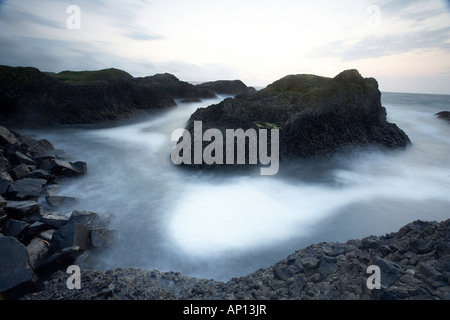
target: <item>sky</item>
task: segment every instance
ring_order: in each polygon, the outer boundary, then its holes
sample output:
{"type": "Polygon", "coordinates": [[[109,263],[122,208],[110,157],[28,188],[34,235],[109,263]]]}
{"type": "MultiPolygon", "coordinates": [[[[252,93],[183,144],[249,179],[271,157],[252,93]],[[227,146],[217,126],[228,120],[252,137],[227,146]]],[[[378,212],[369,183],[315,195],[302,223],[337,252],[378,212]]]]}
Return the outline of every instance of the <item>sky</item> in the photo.
{"type": "Polygon", "coordinates": [[[129,0],[125,1],[87,0],[0,0],[0,65],[36,67],[42,71],[60,72],[66,70],[97,70],[114,67],[124,70],[137,77],[169,72],[184,81],[199,82],[223,79],[229,80],[240,79],[248,85],[263,87],[289,74],[313,74],[332,77],[346,69],[358,69],[363,76],[377,78],[381,91],[396,92],[450,94],[450,0],[347,0],[335,1],[271,0],[129,0]]]}

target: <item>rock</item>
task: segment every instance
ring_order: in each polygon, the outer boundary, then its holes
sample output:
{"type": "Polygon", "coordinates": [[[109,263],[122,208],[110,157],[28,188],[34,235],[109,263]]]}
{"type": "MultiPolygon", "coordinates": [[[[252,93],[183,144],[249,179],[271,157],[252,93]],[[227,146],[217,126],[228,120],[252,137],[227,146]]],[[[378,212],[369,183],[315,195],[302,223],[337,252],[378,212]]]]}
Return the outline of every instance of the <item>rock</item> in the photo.
{"type": "Polygon", "coordinates": [[[0,174],[0,195],[5,195],[7,192],[12,181],[13,181],[11,177],[10,177],[8,173],[4,172],[0,174]],[[8,175],[9,177],[9,179],[5,178],[4,179],[5,175],[8,175]]]}
{"type": "Polygon", "coordinates": [[[230,300],[243,299],[295,299],[310,300],[315,299],[350,300],[431,300],[448,299],[450,290],[449,282],[450,276],[450,255],[445,254],[449,241],[450,219],[441,223],[417,221],[407,225],[397,232],[382,236],[369,236],[370,241],[352,240],[342,243],[325,243],[315,244],[294,253],[270,267],[260,269],[250,274],[224,282],[192,278],[172,272],[163,272],[134,269],[119,269],[103,271],[95,271],[83,270],[83,286],[81,290],[69,291],[66,286],[67,275],[64,271],[55,273],[48,281],[44,289],[38,293],[26,295],[25,300],[69,299],[165,299],[188,300],[226,299],[230,300]],[[369,276],[366,272],[369,265],[379,265],[381,272],[381,289],[369,290],[366,285],[369,276]],[[425,254],[418,254],[411,251],[411,243],[418,238],[426,242],[433,241],[438,244],[433,250],[425,254]],[[112,285],[114,294],[105,294],[104,289],[112,285]],[[418,260],[416,266],[409,264],[412,259],[418,260]],[[379,251],[385,252],[385,257],[379,258],[379,251]],[[397,264],[392,261],[393,257],[400,257],[397,264]],[[372,249],[374,241],[379,244],[376,249],[372,249]]]}
{"type": "Polygon", "coordinates": [[[435,115],[439,118],[447,121],[450,122],[450,111],[443,111],[438,113],[435,115]]]}
{"type": "Polygon", "coordinates": [[[415,253],[420,254],[424,254],[428,253],[434,249],[435,245],[433,241],[431,240],[413,239],[410,243],[410,250],[415,253]]]}
{"type": "Polygon", "coordinates": [[[80,223],[74,222],[69,220],[67,223],[54,233],[53,238],[56,242],[58,248],[62,249],[76,246],[82,250],[86,250],[90,247],[91,243],[90,236],[91,238],[91,230],[86,226],[80,223]]]}
{"type": "Polygon", "coordinates": [[[37,268],[38,265],[44,261],[46,256],[49,251],[49,243],[38,239],[33,239],[27,246],[26,248],[28,252],[30,264],[33,269],[37,268]]]}
{"type": "Polygon", "coordinates": [[[253,93],[257,90],[247,87],[242,81],[238,80],[218,80],[220,81],[208,82],[197,85],[197,87],[207,89],[215,93],[225,95],[236,95],[244,93],[253,93]]]}
{"type": "Polygon", "coordinates": [[[67,223],[68,219],[63,216],[60,215],[48,214],[49,213],[45,214],[41,217],[40,221],[47,224],[52,227],[58,229],[65,225],[67,223]]]}
{"type": "MultiPolygon", "coordinates": [[[[223,139],[222,144],[226,147],[226,129],[256,130],[262,129],[279,129],[279,160],[329,156],[338,152],[352,152],[362,147],[371,146],[384,150],[402,148],[410,144],[408,136],[394,124],[387,122],[386,110],[381,104],[381,94],[376,80],[372,78],[364,78],[355,70],[347,70],[333,78],[328,78],[310,75],[295,75],[284,77],[254,94],[241,94],[205,108],[200,108],[192,114],[185,127],[192,138],[194,134],[194,126],[197,121],[202,123],[202,133],[210,129],[217,129],[222,133],[223,139]]],[[[216,166],[203,164],[185,164],[198,168],[211,168],[216,166]]],[[[244,159],[249,163],[249,150],[247,145],[244,159]]],[[[202,142],[202,152],[210,143],[202,142]]],[[[191,150],[195,150],[194,143],[195,139],[191,139],[191,150]]],[[[226,163],[226,152],[221,162],[226,163]]],[[[237,167],[232,163],[230,167],[237,167]]]]}
{"type": "Polygon", "coordinates": [[[52,173],[51,175],[47,170],[39,169],[36,170],[34,170],[24,175],[25,178],[38,179],[43,179],[48,181],[52,181],[56,178],[55,177],[52,173]]]}
{"type": "Polygon", "coordinates": [[[0,260],[0,292],[3,297],[7,299],[16,299],[33,290],[35,285],[36,277],[30,265],[28,253],[24,245],[22,244],[16,239],[12,237],[0,237],[0,256],[2,257],[0,260]]]}
{"type": "Polygon", "coordinates": [[[0,126],[0,145],[11,144],[16,144],[17,142],[17,140],[15,136],[9,130],[2,126],[0,126]]]}
{"type": "Polygon", "coordinates": [[[22,153],[18,151],[14,152],[9,158],[10,162],[14,165],[18,165],[22,164],[34,166],[36,165],[35,161],[34,161],[30,158],[22,153]]]}
{"type": "Polygon", "coordinates": [[[5,235],[6,236],[19,238],[20,241],[21,239],[21,235],[25,229],[29,226],[29,224],[23,221],[16,220],[12,219],[8,219],[4,224],[1,230],[4,236],[5,235]]]}
{"type": "Polygon", "coordinates": [[[45,139],[40,140],[36,141],[36,143],[32,144],[29,149],[31,153],[35,156],[40,156],[45,155],[52,154],[55,149],[52,143],[45,139]]]}
{"type": "MultiPolygon", "coordinates": [[[[70,124],[85,124],[123,119],[139,112],[173,107],[177,105],[166,88],[160,88],[150,83],[146,84],[143,80],[125,77],[109,78],[99,81],[86,80],[75,84],[66,82],[46,73],[41,72],[37,69],[16,67],[0,66],[0,104],[9,110],[0,114],[0,121],[6,125],[12,125],[16,128],[39,128],[60,126],[70,124]]],[[[76,78],[83,78],[84,74],[77,74],[76,78]]],[[[201,91],[197,87],[196,91],[201,91]]]]}
{"type": "Polygon", "coordinates": [[[34,200],[29,200],[27,201],[8,201],[5,210],[9,217],[17,219],[21,219],[32,216],[32,215],[37,214],[41,211],[40,210],[38,202],[34,200]]]}
{"type": "Polygon", "coordinates": [[[60,269],[66,269],[70,265],[74,264],[75,259],[83,252],[80,248],[75,246],[76,247],[71,247],[65,248],[59,251],[43,261],[36,267],[35,272],[42,276],[53,273],[60,269]]]}
{"type": "Polygon", "coordinates": [[[25,178],[27,174],[29,174],[31,171],[28,165],[24,164],[21,164],[16,166],[10,171],[12,178],[13,176],[14,180],[19,180],[25,178]]]}
{"type": "Polygon", "coordinates": [[[10,195],[14,198],[24,200],[34,198],[36,198],[40,196],[43,190],[43,188],[47,181],[42,179],[37,179],[23,178],[25,179],[18,180],[14,182],[9,186],[8,193],[10,195]]]}
{"type": "Polygon", "coordinates": [[[60,207],[71,206],[75,205],[78,201],[78,199],[73,197],[59,196],[46,196],[46,200],[49,205],[53,207],[60,207]]]}
{"type": "Polygon", "coordinates": [[[54,174],[58,176],[66,176],[66,177],[82,175],[86,173],[87,169],[87,166],[85,162],[80,162],[80,161],[72,163],[73,162],[68,162],[60,160],[52,159],[50,163],[49,170],[54,174]]]}
{"type": "Polygon", "coordinates": [[[3,156],[0,156],[0,171],[5,172],[3,171],[8,171],[11,167],[11,165],[8,159],[3,156]]]}

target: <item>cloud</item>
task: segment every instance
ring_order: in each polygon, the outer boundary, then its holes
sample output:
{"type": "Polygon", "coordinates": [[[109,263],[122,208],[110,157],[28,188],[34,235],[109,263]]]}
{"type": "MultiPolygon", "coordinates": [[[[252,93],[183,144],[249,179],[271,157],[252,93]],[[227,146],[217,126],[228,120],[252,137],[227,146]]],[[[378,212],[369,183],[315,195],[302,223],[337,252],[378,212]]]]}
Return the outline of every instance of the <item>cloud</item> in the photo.
{"type": "Polygon", "coordinates": [[[145,27],[138,27],[127,24],[122,23],[117,26],[121,31],[121,32],[124,36],[133,40],[142,41],[150,41],[161,40],[165,39],[162,35],[154,34],[150,32],[147,31],[145,27]]]}
{"type": "MultiPolygon", "coordinates": [[[[65,25],[61,21],[57,21],[23,10],[13,6],[14,5],[8,5],[8,10],[7,14],[2,14],[1,21],[2,19],[2,23],[7,23],[12,24],[19,27],[25,24],[32,24],[50,28],[57,28],[59,29],[65,25]]],[[[0,1],[0,9],[3,5],[0,1]]]]}
{"type": "Polygon", "coordinates": [[[409,52],[416,49],[433,49],[437,48],[450,52],[450,43],[446,40],[450,38],[450,27],[446,27],[438,30],[417,32],[402,34],[387,34],[379,35],[375,34],[367,36],[354,42],[350,40],[338,41],[316,48],[309,54],[310,58],[338,57],[343,61],[351,61],[370,58],[378,58],[395,54],[409,52]]]}

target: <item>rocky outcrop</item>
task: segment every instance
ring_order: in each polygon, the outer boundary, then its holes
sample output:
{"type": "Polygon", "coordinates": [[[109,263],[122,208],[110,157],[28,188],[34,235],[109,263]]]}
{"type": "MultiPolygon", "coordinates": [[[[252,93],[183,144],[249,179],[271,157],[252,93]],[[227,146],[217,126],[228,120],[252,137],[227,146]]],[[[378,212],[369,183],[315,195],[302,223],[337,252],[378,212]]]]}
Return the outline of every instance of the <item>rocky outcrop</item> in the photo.
{"type": "Polygon", "coordinates": [[[450,122],[450,111],[443,111],[438,113],[435,115],[439,118],[447,121],[450,122]]]}
{"type": "Polygon", "coordinates": [[[121,78],[109,80],[83,82],[75,84],[63,82],[34,68],[17,68],[0,66],[0,120],[6,125],[16,127],[48,127],[71,124],[88,124],[102,121],[122,119],[128,117],[137,112],[171,107],[176,105],[171,96],[163,91],[137,84],[131,79],[121,78]]]}
{"type": "Polygon", "coordinates": [[[60,158],[59,153],[48,140],[39,140],[14,134],[4,127],[0,126],[0,273],[0,298],[16,299],[27,293],[37,290],[41,281],[55,272],[72,264],[78,256],[91,250],[107,247],[115,236],[115,231],[107,229],[109,221],[95,213],[86,211],[73,211],[68,218],[60,210],[69,210],[76,202],[77,198],[54,195],[54,191],[58,184],[59,179],[84,175],[87,171],[87,163],[80,161],[70,162],[60,158]]]}
{"type": "MultiPolygon", "coordinates": [[[[279,129],[280,160],[329,155],[337,152],[360,147],[373,146],[390,149],[406,147],[410,142],[408,136],[394,124],[386,122],[386,110],[381,104],[381,94],[376,80],[372,78],[364,78],[355,70],[347,70],[333,78],[327,78],[310,75],[296,75],[283,78],[256,93],[238,95],[234,98],[228,98],[218,104],[199,109],[190,117],[186,128],[193,137],[195,121],[201,121],[203,132],[209,129],[219,129],[225,138],[227,129],[255,129],[279,129]]],[[[209,144],[203,143],[203,149],[209,144]]]]}
{"type": "Polygon", "coordinates": [[[33,300],[69,299],[100,300],[112,299],[123,300],[257,300],[279,300],[289,299],[314,300],[450,300],[450,220],[439,222],[416,221],[403,227],[397,232],[378,237],[372,236],[359,240],[351,240],[345,243],[319,243],[293,253],[285,259],[270,267],[264,268],[246,276],[232,279],[225,283],[212,280],[191,278],[177,273],[130,269],[118,269],[101,272],[82,270],[82,286],[80,290],[69,290],[66,285],[68,275],[60,271],[45,283],[43,290],[37,293],[27,295],[22,299],[33,300]],[[380,288],[369,285],[374,283],[371,278],[374,266],[378,267],[380,272],[380,288]]]}
{"type": "Polygon", "coordinates": [[[153,76],[146,77],[140,78],[135,79],[135,82],[145,87],[150,88],[155,88],[162,91],[166,92],[174,99],[192,99],[215,98],[215,91],[195,86],[187,82],[181,81],[178,78],[171,74],[166,73],[164,74],[157,74],[153,76]]]}
{"type": "Polygon", "coordinates": [[[212,85],[197,86],[183,81],[168,73],[139,78],[135,78],[122,70],[110,69],[95,71],[84,71],[80,72],[66,71],[57,74],[49,73],[44,73],[35,68],[0,66],[0,121],[7,126],[17,128],[53,127],[63,125],[99,123],[104,121],[125,119],[137,113],[177,106],[174,100],[196,101],[200,99],[215,98],[216,94],[224,91],[238,93],[247,92],[251,90],[239,81],[229,82],[225,81],[212,85]]]}
{"type": "Polygon", "coordinates": [[[197,87],[209,90],[218,94],[225,95],[235,95],[249,93],[256,93],[256,89],[252,87],[248,87],[240,80],[220,80],[218,81],[208,82],[197,85],[197,87]]]}

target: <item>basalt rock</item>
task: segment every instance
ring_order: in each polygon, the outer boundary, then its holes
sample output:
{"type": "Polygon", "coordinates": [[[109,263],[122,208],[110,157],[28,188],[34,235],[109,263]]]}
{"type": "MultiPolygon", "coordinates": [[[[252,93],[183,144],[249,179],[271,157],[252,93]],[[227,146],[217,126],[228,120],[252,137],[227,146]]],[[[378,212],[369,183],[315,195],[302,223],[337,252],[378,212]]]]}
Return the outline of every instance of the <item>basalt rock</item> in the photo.
{"type": "MultiPolygon", "coordinates": [[[[225,138],[225,129],[255,129],[279,129],[279,142],[280,160],[332,155],[337,152],[342,152],[360,147],[373,146],[386,149],[405,148],[410,142],[408,137],[399,127],[386,121],[387,111],[381,104],[381,94],[376,80],[372,78],[364,78],[355,70],[347,70],[332,78],[328,78],[311,75],[293,75],[282,78],[257,93],[243,94],[225,100],[218,104],[198,109],[189,119],[186,128],[193,137],[195,121],[202,121],[203,132],[209,129],[219,129],[225,138]]],[[[203,144],[204,151],[207,144],[203,144]]]]}

